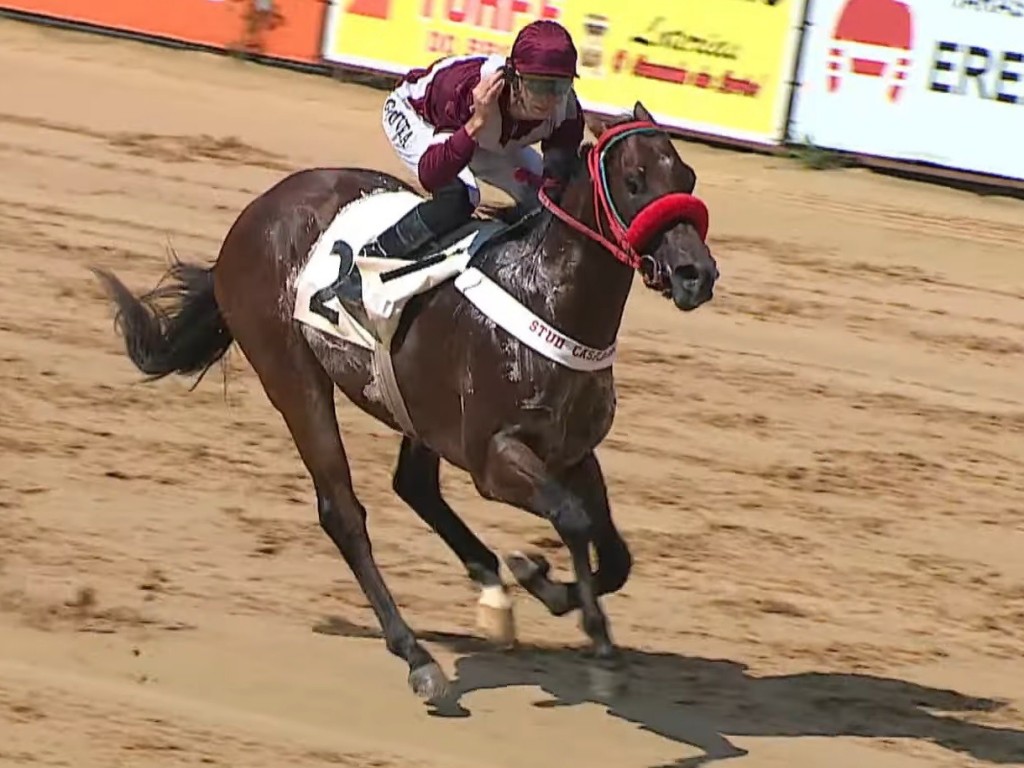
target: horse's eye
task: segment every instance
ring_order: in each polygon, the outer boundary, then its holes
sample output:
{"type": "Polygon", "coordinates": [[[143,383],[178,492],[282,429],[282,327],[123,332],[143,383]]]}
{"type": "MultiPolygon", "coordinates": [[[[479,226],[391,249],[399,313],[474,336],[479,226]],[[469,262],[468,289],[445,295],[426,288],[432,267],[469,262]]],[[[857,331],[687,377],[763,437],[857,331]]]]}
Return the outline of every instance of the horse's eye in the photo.
{"type": "Polygon", "coordinates": [[[630,173],[625,177],[625,181],[628,192],[632,195],[636,195],[640,193],[644,185],[643,175],[642,172],[630,173]]]}

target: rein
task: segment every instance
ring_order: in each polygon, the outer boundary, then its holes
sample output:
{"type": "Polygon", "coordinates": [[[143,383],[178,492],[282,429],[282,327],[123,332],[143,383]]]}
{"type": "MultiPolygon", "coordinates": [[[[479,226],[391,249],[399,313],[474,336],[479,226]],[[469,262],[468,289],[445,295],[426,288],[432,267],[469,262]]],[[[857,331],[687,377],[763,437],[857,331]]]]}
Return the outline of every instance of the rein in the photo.
{"type": "Polygon", "coordinates": [[[609,128],[603,132],[588,156],[588,173],[591,181],[597,230],[592,229],[575,218],[549,198],[542,186],[537,192],[542,205],[571,228],[601,245],[619,261],[635,270],[640,271],[647,287],[658,286],[663,278],[659,264],[649,255],[641,254],[640,250],[658,233],[677,221],[688,220],[696,226],[702,240],[706,239],[708,227],[708,212],[704,203],[697,197],[684,193],[670,193],[651,202],[640,211],[628,225],[618,211],[610,194],[606,170],[606,157],[611,148],[620,141],[630,136],[645,133],[663,132],[659,127],[648,121],[630,121],[609,128]],[[601,212],[609,225],[614,243],[604,235],[601,212]]]}

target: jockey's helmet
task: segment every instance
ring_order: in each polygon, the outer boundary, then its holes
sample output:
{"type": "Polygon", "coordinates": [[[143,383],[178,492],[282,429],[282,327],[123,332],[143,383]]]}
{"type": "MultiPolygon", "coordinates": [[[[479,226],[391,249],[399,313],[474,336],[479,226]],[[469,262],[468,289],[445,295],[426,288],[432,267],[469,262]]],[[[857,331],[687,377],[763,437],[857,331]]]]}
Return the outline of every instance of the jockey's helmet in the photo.
{"type": "Polygon", "coordinates": [[[523,27],[516,36],[509,58],[509,63],[526,90],[537,96],[552,95],[561,96],[567,93],[577,73],[577,50],[568,31],[560,23],[550,20],[537,20],[523,27]]]}

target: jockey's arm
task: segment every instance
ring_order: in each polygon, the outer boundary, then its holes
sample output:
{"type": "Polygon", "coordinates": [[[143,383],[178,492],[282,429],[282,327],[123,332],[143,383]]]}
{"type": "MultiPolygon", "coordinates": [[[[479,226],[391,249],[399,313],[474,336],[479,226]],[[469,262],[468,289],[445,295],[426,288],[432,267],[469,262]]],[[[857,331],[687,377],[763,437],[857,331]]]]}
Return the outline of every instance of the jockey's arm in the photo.
{"type": "Polygon", "coordinates": [[[422,156],[418,165],[419,181],[424,188],[431,193],[453,181],[456,177],[471,161],[477,146],[476,140],[467,127],[473,114],[473,90],[480,80],[479,66],[472,72],[459,65],[437,73],[430,94],[432,103],[428,107],[428,114],[434,113],[438,116],[434,121],[440,131],[455,129],[444,141],[431,145],[422,156]]]}

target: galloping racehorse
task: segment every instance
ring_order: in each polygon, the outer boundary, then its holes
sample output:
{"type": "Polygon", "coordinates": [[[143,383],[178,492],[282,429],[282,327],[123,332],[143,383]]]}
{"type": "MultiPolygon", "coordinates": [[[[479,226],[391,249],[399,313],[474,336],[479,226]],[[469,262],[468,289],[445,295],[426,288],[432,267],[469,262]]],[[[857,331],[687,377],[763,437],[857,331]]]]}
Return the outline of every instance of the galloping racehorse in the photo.
{"type": "Polygon", "coordinates": [[[707,246],[708,212],[693,192],[697,177],[639,101],[631,114],[606,126],[590,123],[597,144],[582,148],[577,169],[557,205],[541,193],[542,208],[481,243],[458,280],[473,272],[469,289],[450,279],[410,297],[391,342],[392,377],[404,402],[403,419],[378,395],[380,370],[374,353],[295,319],[295,280],[320,236],[346,205],[413,189],[393,176],[362,169],[306,169],[288,176],[246,205],[226,235],[216,262],[209,267],[173,261],[168,283],[137,297],[111,273],[94,269],[116,307],[115,321],[132,364],[149,377],[203,374],[237,341],[286,424],[314,485],[320,524],[345,559],[377,616],[389,651],[408,663],[410,688],[429,701],[438,701],[450,691],[445,674],[402,617],[374,560],[366,526],[366,511],[355,494],[332,399],[335,385],[358,407],[403,435],[393,479],[394,490],[449,546],[481,589],[481,604],[512,615],[496,555],[473,534],[443,499],[439,487],[440,458],[466,471],[483,497],[513,505],[549,521],[570,551],[576,582],[553,581],[543,557],[516,553],[504,561],[518,583],[557,616],[579,608],[594,668],[621,674],[621,655],[612,642],[599,596],[621,589],[632,567],[630,551],[613,524],[603,475],[594,452],[611,428],[616,402],[612,370],[617,333],[636,270],[645,284],[688,312],[709,301],[719,272],[707,246]],[[591,570],[589,544],[596,548],[596,570],[591,570]],[[473,301],[472,285],[487,287],[473,301]]]}

